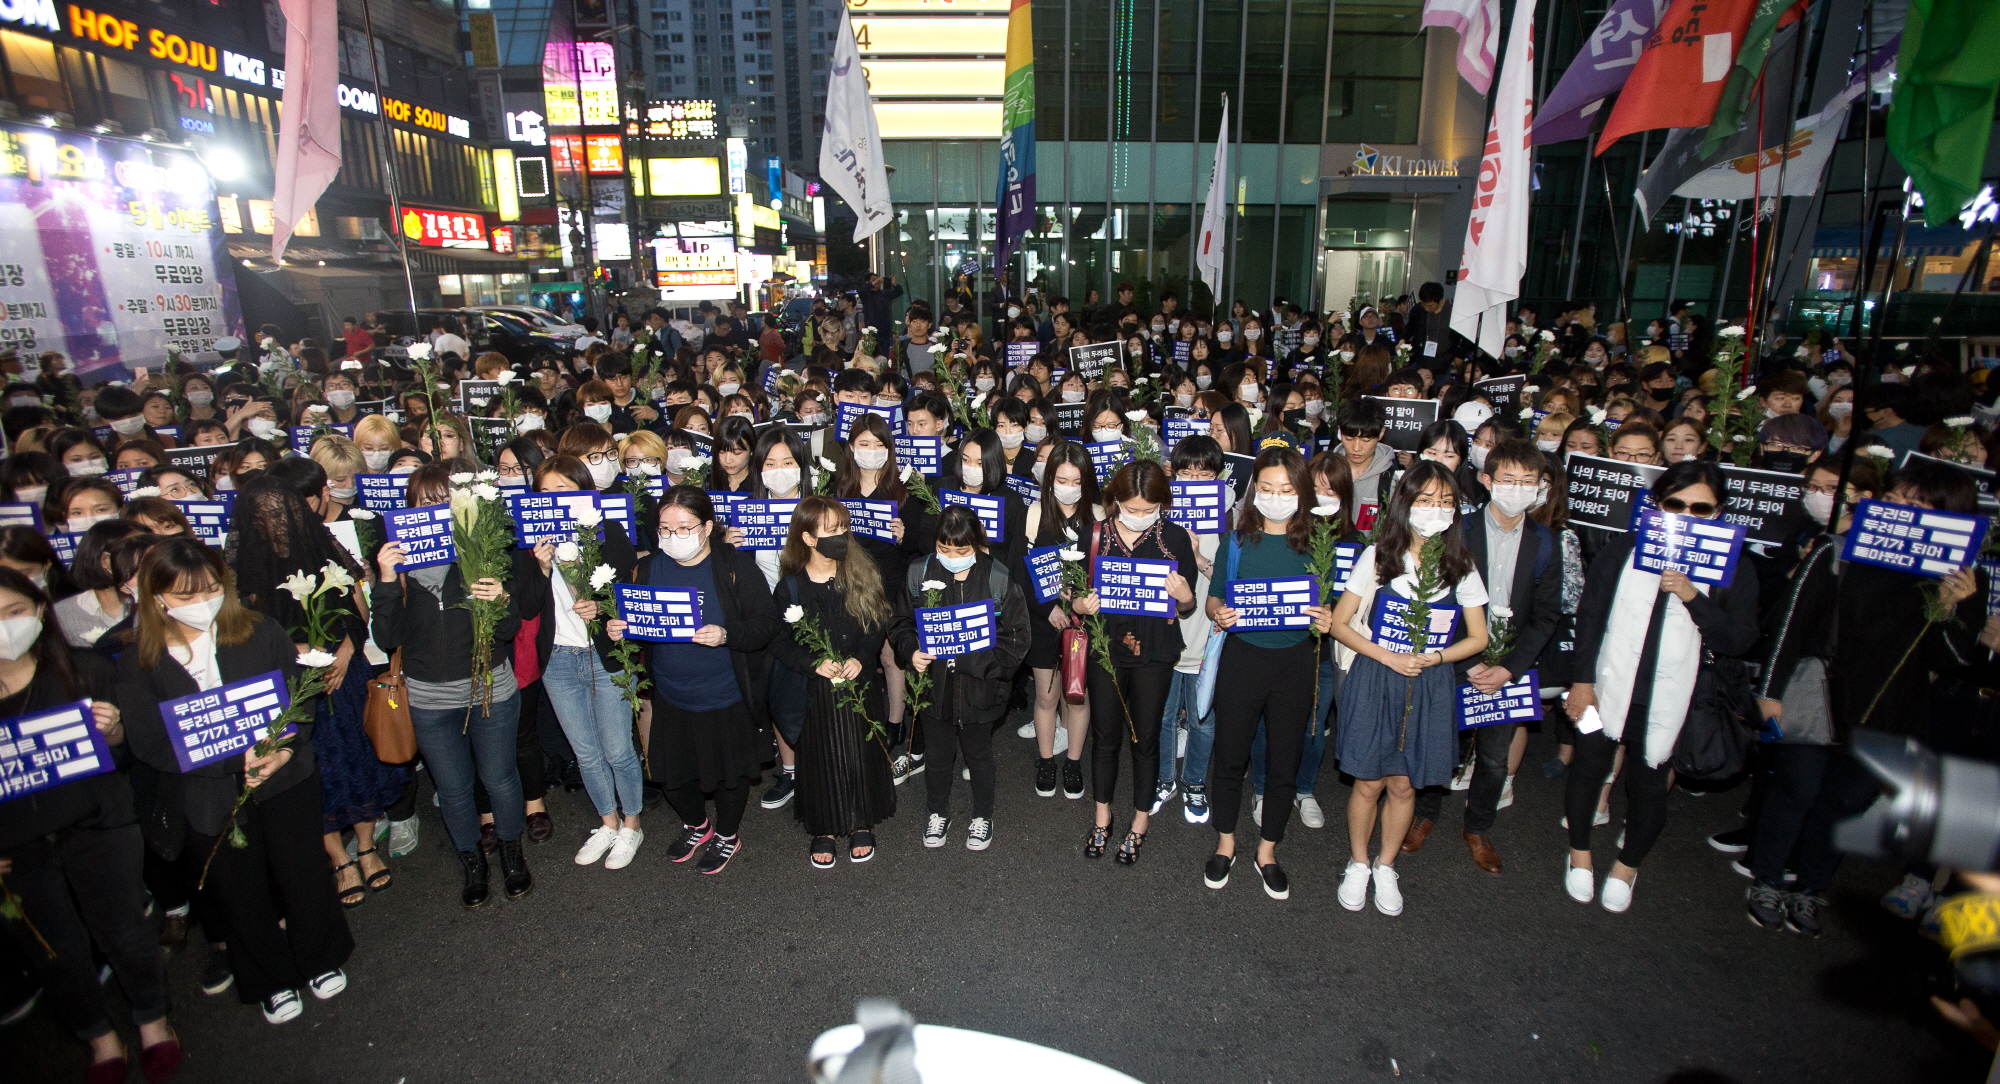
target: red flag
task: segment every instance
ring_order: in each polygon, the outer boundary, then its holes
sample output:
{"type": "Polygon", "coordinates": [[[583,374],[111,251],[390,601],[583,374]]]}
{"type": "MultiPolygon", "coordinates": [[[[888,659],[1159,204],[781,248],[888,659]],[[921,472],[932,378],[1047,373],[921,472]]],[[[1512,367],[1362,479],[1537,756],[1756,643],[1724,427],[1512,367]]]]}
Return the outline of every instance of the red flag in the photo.
{"type": "Polygon", "coordinates": [[[1621,136],[1642,130],[1707,126],[1712,120],[1759,0],[1675,0],[1652,32],[1600,135],[1596,152],[1600,154],[1621,136]]]}
{"type": "Polygon", "coordinates": [[[283,96],[274,189],[273,260],[281,259],[293,232],[337,174],[341,159],[338,54],[338,0],[279,0],[286,22],[286,85],[283,96]]]}

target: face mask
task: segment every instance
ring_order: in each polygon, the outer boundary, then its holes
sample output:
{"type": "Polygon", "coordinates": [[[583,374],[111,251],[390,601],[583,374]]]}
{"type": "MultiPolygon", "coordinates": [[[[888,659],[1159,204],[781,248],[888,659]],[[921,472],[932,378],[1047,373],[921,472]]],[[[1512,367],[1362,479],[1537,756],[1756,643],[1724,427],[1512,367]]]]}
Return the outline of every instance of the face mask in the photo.
{"type": "Polygon", "coordinates": [[[184,394],[187,401],[191,406],[204,407],[210,405],[214,397],[212,392],[201,390],[189,390],[184,394]]]}
{"type": "Polygon", "coordinates": [[[1560,441],[1556,439],[1537,439],[1535,443],[1538,449],[1545,453],[1550,454],[1557,452],[1560,447],[1560,441]]]}
{"type": "Polygon", "coordinates": [[[1809,456],[1805,453],[1786,451],[1768,452],[1763,455],[1765,469],[1787,473],[1798,473],[1805,465],[1809,456]]]}
{"type": "Polygon", "coordinates": [[[1511,358],[1516,357],[1522,353],[1523,348],[1519,346],[1505,346],[1504,353],[1506,357],[1511,358]]]}
{"type": "Polygon", "coordinates": [[[609,460],[601,463],[589,465],[588,470],[593,482],[597,488],[602,489],[610,485],[619,476],[621,465],[617,460],[609,460]]]}
{"type": "Polygon", "coordinates": [[[66,465],[68,473],[71,477],[90,477],[104,474],[108,468],[106,461],[102,459],[92,459],[79,462],[71,462],[66,465]]]}
{"type": "Polygon", "coordinates": [[[1195,378],[1195,382],[1198,390],[1205,391],[1211,387],[1213,380],[1212,376],[1205,374],[1198,374],[1195,378]]]}
{"type": "Polygon", "coordinates": [[[1085,392],[1080,389],[1071,389],[1067,388],[1062,390],[1061,395],[1062,401],[1066,403],[1075,403],[1082,402],[1085,397],[1085,392]]]}
{"type": "Polygon", "coordinates": [[[1424,508],[1412,508],[1409,514],[1409,522],[1412,529],[1420,536],[1427,539],[1449,528],[1455,514],[1452,509],[1424,508]]]}
{"type": "Polygon", "coordinates": [[[145,428],[145,422],[142,415],[136,415],[109,422],[110,427],[119,435],[129,437],[139,433],[145,428]]]}
{"type": "Polygon", "coordinates": [[[955,574],[969,570],[976,562],[977,556],[976,552],[959,557],[948,556],[941,553],[938,554],[939,563],[948,571],[955,574]]]}
{"type": "Polygon", "coordinates": [[[1836,402],[1828,405],[1828,413],[1831,418],[1846,418],[1852,414],[1853,406],[1852,402],[1836,402]]]}
{"type": "Polygon", "coordinates": [[[1093,442],[1102,443],[1118,442],[1123,436],[1122,430],[1115,428],[1097,428],[1092,431],[1093,442]]]}
{"type": "Polygon", "coordinates": [[[725,398],[735,394],[741,387],[740,383],[732,382],[717,385],[717,390],[720,395],[725,398]]]}
{"type": "Polygon", "coordinates": [[[82,533],[97,523],[116,518],[113,514],[75,516],[68,518],[67,525],[69,533],[82,533]]]}
{"type": "Polygon", "coordinates": [[[683,473],[687,459],[693,454],[688,449],[673,448],[668,451],[666,458],[666,472],[676,475],[683,473]]]}
{"type": "Polygon", "coordinates": [[[1343,363],[1352,362],[1356,355],[1354,351],[1344,350],[1338,351],[1338,355],[1343,363]]]}
{"type": "Polygon", "coordinates": [[[996,383],[994,379],[982,377],[975,380],[975,386],[976,390],[983,393],[992,390],[996,383]]]}
{"type": "Polygon", "coordinates": [[[1024,435],[1021,431],[1011,433],[1002,433],[998,434],[1002,448],[1010,452],[1019,448],[1024,440],[1024,435]]]}
{"type": "Polygon", "coordinates": [[[1047,426],[1031,423],[1024,427],[1024,433],[1027,441],[1038,444],[1048,436],[1047,426]]]}
{"type": "Polygon", "coordinates": [[[776,468],[762,471],[762,480],[768,493],[775,495],[789,493],[798,488],[802,472],[797,468],[776,468]]]}
{"type": "Polygon", "coordinates": [[[607,403],[594,403],[584,407],[584,413],[591,421],[601,424],[609,420],[612,412],[612,406],[607,403]]]}
{"type": "Polygon", "coordinates": [[[685,561],[690,559],[701,550],[705,540],[701,535],[683,537],[662,533],[659,536],[660,549],[668,556],[677,561],[685,561]]]}
{"type": "Polygon", "coordinates": [[[1258,512],[1267,519],[1275,521],[1289,520],[1297,511],[1299,502],[1296,495],[1258,493],[1253,502],[1258,512]]]}
{"type": "Polygon", "coordinates": [[[983,466],[961,465],[961,484],[966,490],[977,491],[982,487],[984,480],[983,466]]]}
{"type": "Polygon", "coordinates": [[[818,539],[815,547],[820,554],[830,560],[838,562],[845,559],[848,553],[850,536],[846,534],[826,536],[818,539]]]}
{"type": "Polygon", "coordinates": [[[39,616],[24,616],[0,620],[0,658],[10,662],[19,659],[31,649],[39,638],[43,623],[39,616]]]}
{"type": "Polygon", "coordinates": [[[43,405],[38,397],[26,395],[20,395],[9,399],[8,404],[13,407],[35,407],[43,405]]]}
{"type": "Polygon", "coordinates": [[[1137,533],[1150,529],[1160,518],[1160,513],[1156,511],[1143,516],[1136,516],[1121,510],[1118,517],[1120,525],[1129,531],[1137,533]]]}
{"type": "Polygon", "coordinates": [[[346,409],[354,404],[356,392],[345,390],[335,390],[326,392],[327,402],[335,409],[346,409]]]}
{"type": "Polygon", "coordinates": [[[388,451],[363,451],[364,463],[370,473],[381,473],[387,465],[392,453],[388,451]]]}
{"type": "Polygon", "coordinates": [[[1829,385],[1835,387],[1845,386],[1851,383],[1852,379],[1851,375],[1845,372],[1838,372],[1827,375],[1826,381],[1829,385]]]}
{"type": "MultiPolygon", "coordinates": [[[[415,464],[407,464],[391,469],[388,473],[392,476],[405,476],[413,474],[416,468],[415,464]]],[[[217,483],[216,489],[234,489],[233,481],[226,478],[217,483]]],[[[522,485],[527,484],[523,481],[522,485]]]]}
{"type": "Polygon", "coordinates": [[[1262,329],[1256,328],[1249,328],[1244,330],[1243,334],[1246,341],[1252,342],[1256,342],[1260,340],[1262,336],[1262,329]]]}
{"type": "Polygon", "coordinates": [[[1500,485],[1493,488],[1491,492],[1493,504],[1498,507],[1503,514],[1510,516],[1518,516],[1535,507],[1540,498],[1540,485],[1500,485]]]}
{"type": "Polygon", "coordinates": [[[48,487],[43,485],[35,486],[19,486],[15,488],[16,499],[22,502],[41,504],[45,498],[48,487]]]}
{"type": "Polygon", "coordinates": [[[278,423],[274,420],[260,415],[247,420],[246,426],[252,435],[260,439],[269,438],[278,428],[278,423]]]}
{"type": "Polygon", "coordinates": [[[1233,332],[1228,330],[1222,330],[1217,333],[1217,338],[1219,342],[1225,345],[1229,344],[1233,339],[1233,332]]]}
{"type": "Polygon", "coordinates": [[[1490,449],[1475,444],[1470,447],[1468,451],[1470,462],[1476,470],[1484,470],[1487,455],[1490,449]]]}
{"type": "Polygon", "coordinates": [[[517,433],[523,434],[545,428],[545,420],[540,414],[524,413],[516,417],[514,423],[517,433]]]}
{"type": "Polygon", "coordinates": [[[1830,525],[1834,501],[1834,495],[1812,491],[1804,493],[1803,507],[1814,520],[1822,525],[1830,525]]]}
{"type": "Polygon", "coordinates": [[[1315,511],[1320,514],[1328,516],[1337,515],[1341,507],[1341,501],[1337,496],[1315,495],[1315,511]]]}
{"type": "Polygon", "coordinates": [[[214,599],[183,606],[167,608],[167,614],[185,625],[198,631],[206,631],[213,622],[223,605],[223,595],[217,595],[214,599]]]}
{"type": "Polygon", "coordinates": [[[1259,401],[1261,397],[1261,390],[1257,384],[1244,384],[1239,389],[1239,397],[1241,401],[1248,403],[1254,403],[1259,401]]]}
{"type": "Polygon", "coordinates": [[[334,499],[340,501],[351,501],[358,495],[358,485],[343,488],[329,487],[329,495],[334,499]]]}
{"type": "Polygon", "coordinates": [[[1067,486],[1058,484],[1053,486],[1053,492],[1059,504],[1068,506],[1075,505],[1081,501],[1082,489],[1081,485],[1067,486]]]}
{"type": "Polygon", "coordinates": [[[857,466],[866,470],[878,470],[885,466],[888,458],[888,449],[879,448],[856,448],[852,450],[853,459],[857,466]]]}
{"type": "Polygon", "coordinates": [[[1022,310],[1019,306],[1009,306],[1006,311],[1010,319],[1020,317],[1022,310]]]}

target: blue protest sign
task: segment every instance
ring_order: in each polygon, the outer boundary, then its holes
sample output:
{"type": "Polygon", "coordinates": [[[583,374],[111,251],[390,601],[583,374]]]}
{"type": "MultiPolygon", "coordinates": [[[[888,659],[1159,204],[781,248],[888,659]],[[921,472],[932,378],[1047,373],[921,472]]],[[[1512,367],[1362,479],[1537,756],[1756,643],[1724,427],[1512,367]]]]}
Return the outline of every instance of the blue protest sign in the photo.
{"type": "Polygon", "coordinates": [[[40,506],[33,502],[0,502],[0,526],[28,526],[38,531],[42,529],[40,506]]]}
{"type": "Polygon", "coordinates": [[[173,426],[156,426],[152,427],[154,433],[158,436],[173,440],[177,442],[182,439],[181,426],[175,425],[173,426]]]}
{"type": "Polygon", "coordinates": [[[114,439],[115,431],[110,425],[92,426],[90,432],[100,445],[107,445],[114,439]]]}
{"type": "Polygon", "coordinates": [[[738,548],[753,550],[782,550],[786,542],[793,513],[799,503],[798,499],[782,500],[745,500],[737,503],[731,511],[730,525],[743,533],[744,541],[738,548]]]}
{"type": "Polygon", "coordinates": [[[1747,530],[1741,525],[1642,508],[1636,511],[1632,520],[1634,534],[1633,567],[1649,572],[1680,571],[1697,583],[1726,588],[1732,581],[1747,530]]]}
{"type": "Polygon", "coordinates": [[[631,543],[637,545],[639,540],[633,498],[630,493],[606,493],[600,492],[595,495],[596,506],[604,520],[622,525],[631,543]]]}
{"type": "Polygon", "coordinates": [[[1515,681],[1503,686],[1493,694],[1481,693],[1469,683],[1457,686],[1458,727],[1461,731],[1499,724],[1535,721],[1544,718],[1541,702],[1538,671],[1531,669],[1515,681]]]}
{"type": "Polygon", "coordinates": [[[1987,617],[2000,616],[2000,560],[1982,559],[1978,564],[1987,573],[1989,580],[1987,595],[1987,617]]]}
{"type": "Polygon", "coordinates": [[[1099,556],[1092,559],[1092,586],[1099,599],[1101,612],[1172,618],[1178,614],[1176,603],[1166,590],[1167,577],[1178,569],[1175,561],[1099,556]]]}
{"type": "Polygon", "coordinates": [[[81,532],[76,533],[50,533],[45,535],[64,567],[68,568],[72,563],[78,546],[83,536],[81,532]]]}
{"type": "Polygon", "coordinates": [[[385,474],[355,474],[360,507],[380,513],[404,508],[409,475],[385,474]]]}
{"type": "Polygon", "coordinates": [[[941,460],[945,450],[943,437],[898,435],[893,438],[896,457],[899,465],[913,467],[921,476],[936,477],[941,473],[941,460]]]}
{"type": "Polygon", "coordinates": [[[1229,631],[1234,632],[1267,629],[1304,629],[1312,625],[1312,617],[1304,612],[1307,607],[1315,605],[1313,578],[1305,577],[1285,579],[1231,580],[1227,585],[1227,604],[1238,612],[1237,620],[1229,631]]]}
{"type": "Polygon", "coordinates": [[[762,379],[762,389],[768,394],[773,393],[778,382],[783,376],[788,374],[789,370],[784,370],[780,365],[772,364],[766,366],[762,379]]]}
{"type": "Polygon", "coordinates": [[[315,435],[323,431],[332,431],[352,439],[354,423],[325,423],[318,425],[289,427],[290,441],[292,450],[301,455],[308,454],[315,435]]]}
{"type": "Polygon", "coordinates": [[[656,642],[688,642],[703,624],[699,592],[690,588],[627,585],[613,584],[617,607],[627,625],[625,635],[631,639],[656,642]]]}
{"type": "Polygon", "coordinates": [[[1335,592],[1343,591],[1351,575],[1360,555],[1366,548],[1364,543],[1335,543],[1335,564],[1333,588],[1335,592]]]}
{"type": "Polygon", "coordinates": [[[1171,482],[1172,501],[1167,510],[1167,519],[1182,526],[1191,533],[1200,534],[1220,533],[1225,530],[1224,520],[1228,502],[1227,483],[1219,480],[1209,481],[1176,481],[1171,482]]]}
{"type": "Polygon", "coordinates": [[[1063,584],[1062,560],[1060,556],[1061,545],[1029,549],[1025,555],[1025,564],[1030,577],[1034,600],[1039,604],[1045,604],[1057,599],[1063,584]]]}
{"type": "Polygon", "coordinates": [[[217,548],[223,547],[230,524],[230,505],[222,502],[212,501],[173,501],[188,521],[191,535],[205,544],[217,548]]]}
{"type": "Polygon", "coordinates": [[[129,498],[139,485],[139,478],[144,473],[144,469],[128,469],[107,472],[101,477],[117,486],[121,495],[129,498]]]}
{"type": "Polygon", "coordinates": [[[847,508],[850,518],[850,530],[856,535],[893,543],[897,541],[890,522],[898,516],[898,506],[895,502],[858,499],[842,499],[840,503],[847,508]]]}
{"type": "Polygon", "coordinates": [[[1187,437],[1199,435],[1209,435],[1211,425],[1205,420],[1200,420],[1184,415],[1169,415],[1162,418],[1162,444],[1171,453],[1187,437]]]}
{"type": "Polygon", "coordinates": [[[1003,479],[1008,488],[1021,496],[1030,503],[1037,502],[1041,499],[1041,487],[1033,481],[1031,477],[1013,474],[1009,474],[1003,479]]]}
{"type": "Polygon", "coordinates": [[[835,429],[836,439],[844,443],[848,440],[850,431],[856,420],[867,414],[879,415],[887,420],[889,430],[893,437],[904,429],[902,405],[880,406],[846,403],[836,403],[835,429]]]}
{"type": "Polygon", "coordinates": [[[1104,442],[1083,442],[1083,446],[1090,456],[1100,486],[1104,484],[1119,467],[1131,459],[1133,444],[1125,440],[1104,442]]]}
{"type": "Polygon", "coordinates": [[[1841,558],[1938,579],[1972,563],[1980,550],[1990,522],[1989,517],[1941,512],[1869,499],[1858,503],[1841,558]]]}
{"type": "Polygon", "coordinates": [[[1024,366],[1036,356],[1040,348],[1040,343],[1033,341],[1017,342],[1011,341],[1004,344],[1004,352],[1005,362],[1008,369],[1018,369],[1024,366]]]}
{"type": "Polygon", "coordinates": [[[0,721],[0,801],[9,800],[83,778],[108,772],[115,768],[111,752],[95,724],[88,700],[79,700],[63,706],[0,721]]]}
{"type": "Polygon", "coordinates": [[[972,508],[978,516],[989,543],[1001,543],[1005,541],[1005,501],[1001,496],[970,493],[956,490],[940,490],[937,495],[942,506],[960,505],[972,508]]]}
{"type": "Polygon", "coordinates": [[[995,603],[990,599],[953,607],[917,608],[914,612],[920,638],[921,651],[940,658],[952,657],[992,648],[996,634],[995,603]]]}
{"type": "MultiPolygon", "coordinates": [[[[1412,649],[1409,631],[1405,623],[1409,601],[1379,591],[1371,619],[1371,638],[1377,643],[1398,653],[1410,653],[1412,649]]],[[[1431,603],[1428,642],[1422,650],[1429,651],[1441,650],[1450,644],[1459,614],[1458,606],[1431,603]]]]}
{"type": "Polygon", "coordinates": [[[1172,360],[1184,367],[1188,364],[1191,354],[1192,340],[1177,340],[1172,341],[1171,348],[1172,360]]]}
{"type": "Polygon", "coordinates": [[[557,543],[573,540],[577,530],[576,515],[580,509],[596,509],[596,495],[589,492],[557,492],[553,493],[507,493],[505,499],[508,511],[517,528],[517,548],[530,549],[543,540],[557,543]]]}
{"type": "MultiPolygon", "coordinates": [[[[161,702],[159,706],[176,758],[183,772],[246,752],[265,737],[269,729],[289,705],[289,691],[281,671],[273,670],[257,676],[183,697],[161,702]]],[[[288,725],[276,738],[293,733],[297,727],[288,725]]]]}
{"type": "Polygon", "coordinates": [[[734,509],[740,504],[752,498],[748,493],[732,491],[706,491],[711,500],[717,522],[725,527],[734,525],[733,520],[734,509]]]}
{"type": "Polygon", "coordinates": [[[382,513],[389,542],[402,545],[405,557],[397,566],[398,572],[454,562],[456,558],[449,505],[441,504],[409,509],[399,509],[382,513]]]}

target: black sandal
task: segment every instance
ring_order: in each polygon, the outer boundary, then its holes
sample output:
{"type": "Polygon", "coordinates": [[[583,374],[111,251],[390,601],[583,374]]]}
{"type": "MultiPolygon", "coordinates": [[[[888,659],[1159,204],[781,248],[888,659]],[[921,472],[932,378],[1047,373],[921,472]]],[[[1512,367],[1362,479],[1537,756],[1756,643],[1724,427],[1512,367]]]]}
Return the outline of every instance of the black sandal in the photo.
{"type": "MultiPolygon", "coordinates": [[[[393,875],[384,862],[384,868],[366,877],[365,884],[370,891],[378,893],[384,891],[393,885],[393,875]]],[[[377,848],[371,847],[357,852],[355,861],[357,865],[362,858],[377,853],[377,848]]]]}
{"type": "Polygon", "coordinates": [[[809,850],[809,862],[815,869],[833,869],[837,861],[835,849],[837,842],[833,836],[815,836],[810,839],[809,850]],[[823,863],[819,857],[823,853],[827,859],[823,863]]]}
{"type": "Polygon", "coordinates": [[[865,863],[874,857],[876,850],[875,838],[871,830],[860,830],[849,834],[849,854],[851,863],[856,864],[865,863]],[[865,848],[868,853],[864,855],[855,853],[865,848]]]}
{"type": "Polygon", "coordinates": [[[1122,843],[1115,856],[1115,861],[1120,864],[1130,866],[1136,863],[1141,848],[1146,837],[1144,833],[1128,831],[1122,843]]]}
{"type": "MultiPolygon", "coordinates": [[[[352,888],[337,893],[337,898],[343,907],[347,909],[353,909],[365,902],[368,894],[365,884],[358,884],[352,888]],[[354,897],[351,901],[350,896],[354,897]]],[[[333,868],[337,883],[338,874],[343,871],[358,866],[358,858],[333,868]]]]}
{"type": "Polygon", "coordinates": [[[1109,825],[1095,826],[1087,839],[1084,853],[1087,858],[1094,859],[1101,858],[1104,854],[1108,845],[1109,825]]]}

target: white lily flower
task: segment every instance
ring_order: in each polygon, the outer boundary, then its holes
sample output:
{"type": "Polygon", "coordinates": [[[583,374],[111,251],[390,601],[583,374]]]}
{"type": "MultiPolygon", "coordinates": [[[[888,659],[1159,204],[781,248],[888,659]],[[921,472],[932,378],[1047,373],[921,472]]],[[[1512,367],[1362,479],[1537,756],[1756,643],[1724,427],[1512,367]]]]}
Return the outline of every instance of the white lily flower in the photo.
{"type": "Polygon", "coordinates": [[[1756,393],[1755,387],[1751,386],[1746,386],[1737,394],[1736,398],[1740,401],[1748,398],[1756,393]]]}
{"type": "Polygon", "coordinates": [[[340,564],[329,560],[323,567],[320,574],[320,591],[345,590],[354,586],[355,580],[340,564]]]}
{"type": "Polygon", "coordinates": [[[505,385],[514,382],[520,379],[519,375],[511,370],[500,370],[493,378],[498,384],[505,385]]]}
{"type": "Polygon", "coordinates": [[[554,557],[558,562],[569,563],[576,561],[580,555],[579,549],[575,541],[563,541],[554,547],[554,557]]]}
{"type": "Polygon", "coordinates": [[[804,613],[802,606],[794,604],[788,607],[783,614],[783,618],[787,623],[795,624],[802,620],[804,613]]]}
{"type": "Polygon", "coordinates": [[[1950,427],[1959,428],[1969,426],[1974,423],[1974,418],[1970,416],[1962,415],[1944,419],[1942,423],[1950,427]]]}
{"type": "Polygon", "coordinates": [[[362,508],[349,509],[348,515],[353,519],[360,520],[372,520],[377,518],[377,514],[374,511],[362,508]]]}
{"type": "Polygon", "coordinates": [[[1730,325],[1721,329],[1717,334],[1726,338],[1738,338],[1743,337],[1746,333],[1744,327],[1737,325],[1730,325]]]}
{"type": "Polygon", "coordinates": [[[475,476],[472,472],[458,472],[450,475],[449,479],[451,484],[455,486],[463,486],[469,484],[474,480],[475,476]]]}
{"type": "Polygon", "coordinates": [[[913,465],[904,465],[900,474],[900,481],[908,482],[912,476],[915,469],[913,465]]]}
{"type": "Polygon", "coordinates": [[[589,582],[593,591],[601,591],[604,587],[615,579],[616,573],[610,566],[601,564],[592,571],[589,582]]]}
{"type": "Polygon", "coordinates": [[[820,469],[831,473],[837,471],[837,465],[828,458],[823,456],[816,459],[817,464],[820,469]]]}
{"type": "Polygon", "coordinates": [[[1587,408],[1590,420],[1595,425],[1601,425],[1606,417],[1606,410],[1600,407],[1592,406],[1587,408]]]}
{"type": "Polygon", "coordinates": [[[315,577],[302,573],[295,573],[280,584],[280,589],[290,594],[298,601],[303,602],[317,594],[318,583],[315,577]]]}
{"type": "Polygon", "coordinates": [[[595,528],[601,524],[603,517],[601,512],[596,507],[583,506],[576,509],[573,515],[574,522],[580,527],[587,528],[595,528]]]}
{"type": "Polygon", "coordinates": [[[329,667],[335,663],[336,659],[333,654],[322,650],[312,650],[301,654],[297,658],[298,665],[310,669],[329,667]]]}
{"type": "Polygon", "coordinates": [[[924,580],[919,588],[924,591],[943,591],[947,586],[944,582],[935,580],[924,580]]]}

